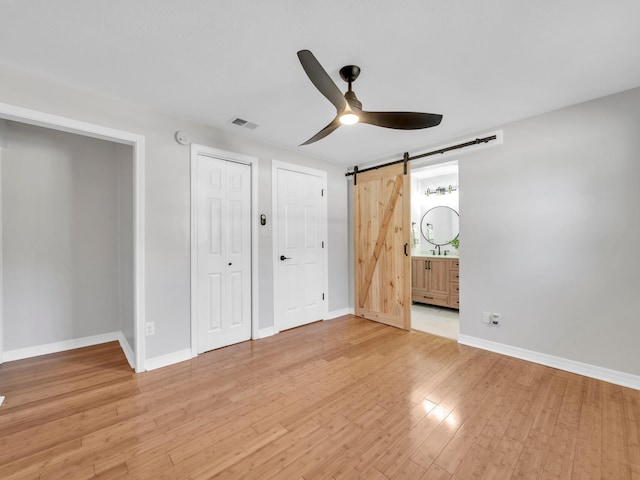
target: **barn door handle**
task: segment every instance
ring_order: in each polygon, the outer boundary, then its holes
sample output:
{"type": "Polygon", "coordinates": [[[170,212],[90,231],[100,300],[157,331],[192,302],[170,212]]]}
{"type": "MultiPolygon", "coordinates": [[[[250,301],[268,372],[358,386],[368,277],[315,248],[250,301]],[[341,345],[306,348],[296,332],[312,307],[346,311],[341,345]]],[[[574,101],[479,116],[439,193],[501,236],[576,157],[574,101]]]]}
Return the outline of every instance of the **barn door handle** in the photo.
{"type": "Polygon", "coordinates": [[[408,256],[408,250],[407,252],[408,243],[405,243],[404,246],[404,252],[405,256],[408,256]]]}
{"type": "Polygon", "coordinates": [[[283,255],[281,255],[280,258],[281,261],[283,261],[287,259],[291,259],[291,257],[287,257],[283,255]]]}

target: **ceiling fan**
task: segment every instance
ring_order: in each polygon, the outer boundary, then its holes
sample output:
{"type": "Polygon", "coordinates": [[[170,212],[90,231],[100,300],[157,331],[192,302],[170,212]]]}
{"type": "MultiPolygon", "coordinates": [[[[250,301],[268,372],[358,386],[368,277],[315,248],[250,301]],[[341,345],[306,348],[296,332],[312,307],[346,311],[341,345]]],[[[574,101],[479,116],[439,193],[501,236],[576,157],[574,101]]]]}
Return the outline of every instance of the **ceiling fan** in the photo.
{"type": "Polygon", "coordinates": [[[362,110],[362,104],[357,98],[352,89],[352,84],[358,77],[360,73],[360,67],[353,65],[344,66],[340,71],[341,78],[348,83],[348,91],[343,95],[313,54],[308,50],[299,50],[297,55],[306,74],[314,85],[335,107],[337,111],[336,117],[325,127],[301,145],[307,145],[315,142],[327,136],[342,125],[351,125],[359,122],[389,128],[407,130],[420,129],[432,127],[439,125],[442,119],[442,115],[429,113],[407,112],[370,112],[362,110]]]}

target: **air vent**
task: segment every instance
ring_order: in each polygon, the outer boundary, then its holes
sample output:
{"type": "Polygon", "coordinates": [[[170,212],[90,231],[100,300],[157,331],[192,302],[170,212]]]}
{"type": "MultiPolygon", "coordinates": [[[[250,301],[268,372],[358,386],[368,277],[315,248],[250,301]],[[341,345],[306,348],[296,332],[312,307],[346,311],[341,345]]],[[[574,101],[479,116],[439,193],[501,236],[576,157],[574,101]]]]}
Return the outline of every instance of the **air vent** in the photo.
{"type": "Polygon", "coordinates": [[[231,123],[239,126],[253,130],[254,130],[260,126],[256,124],[240,118],[238,117],[237,117],[232,120],[231,119],[231,123]]]}

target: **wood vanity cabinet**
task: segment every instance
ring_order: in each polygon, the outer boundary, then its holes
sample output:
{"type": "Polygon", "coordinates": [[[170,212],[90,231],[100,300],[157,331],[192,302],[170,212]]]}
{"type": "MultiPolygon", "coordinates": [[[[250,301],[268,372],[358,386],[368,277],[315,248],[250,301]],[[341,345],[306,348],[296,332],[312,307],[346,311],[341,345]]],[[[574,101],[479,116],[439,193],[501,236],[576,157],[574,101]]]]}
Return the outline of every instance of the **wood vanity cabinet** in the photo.
{"type": "Polygon", "coordinates": [[[412,257],[412,301],[417,302],[459,309],[459,258],[412,257]]]}
{"type": "Polygon", "coordinates": [[[459,309],[459,259],[458,258],[454,259],[451,259],[449,274],[450,276],[450,294],[449,307],[459,309]]]}

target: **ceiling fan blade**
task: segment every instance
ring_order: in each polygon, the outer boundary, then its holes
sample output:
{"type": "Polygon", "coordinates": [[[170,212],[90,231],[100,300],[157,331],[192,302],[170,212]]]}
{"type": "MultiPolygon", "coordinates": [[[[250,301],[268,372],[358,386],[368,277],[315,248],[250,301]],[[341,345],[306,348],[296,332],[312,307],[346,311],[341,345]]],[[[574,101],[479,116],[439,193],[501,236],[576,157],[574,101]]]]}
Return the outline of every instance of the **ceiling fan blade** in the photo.
{"type": "Polygon", "coordinates": [[[301,146],[310,144],[315,142],[325,137],[337,129],[341,124],[337,116],[333,121],[308,140],[300,145],[301,146]]]}
{"type": "Polygon", "coordinates": [[[297,52],[298,57],[307,75],[316,88],[340,111],[345,109],[346,101],[342,93],[312,53],[308,50],[302,50],[297,52]]]}
{"type": "Polygon", "coordinates": [[[363,111],[359,117],[359,122],[388,128],[408,130],[428,128],[439,125],[443,117],[439,114],[411,112],[367,112],[363,111]]]}

